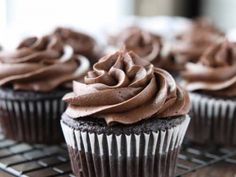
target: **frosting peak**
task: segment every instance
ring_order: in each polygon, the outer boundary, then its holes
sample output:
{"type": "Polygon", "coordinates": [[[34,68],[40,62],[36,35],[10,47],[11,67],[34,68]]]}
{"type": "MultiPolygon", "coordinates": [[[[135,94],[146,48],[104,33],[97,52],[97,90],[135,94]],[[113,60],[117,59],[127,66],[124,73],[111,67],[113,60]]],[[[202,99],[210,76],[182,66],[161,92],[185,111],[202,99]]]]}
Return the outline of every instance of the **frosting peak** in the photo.
{"type": "Polygon", "coordinates": [[[218,44],[215,44],[208,48],[196,64],[190,63],[186,65],[186,70],[181,74],[186,81],[186,85],[189,90],[193,91],[198,90],[207,92],[214,95],[225,96],[236,96],[236,44],[226,40],[218,44]]]}
{"type": "Polygon", "coordinates": [[[89,116],[100,118],[104,118],[108,124],[114,122],[118,122],[126,124],[130,124],[154,116],[161,118],[182,115],[186,114],[189,109],[189,101],[188,94],[183,90],[177,86],[173,78],[165,71],[161,69],[153,67],[149,62],[139,58],[134,52],[119,51],[111,55],[108,55],[99,60],[93,67],[93,71],[90,71],[85,78],[85,83],[74,82],[73,87],[73,91],[64,96],[63,100],[69,103],[66,113],[73,118],[77,118],[89,116]]]}
{"type": "Polygon", "coordinates": [[[176,57],[174,58],[178,61],[176,62],[179,63],[183,66],[188,62],[192,62],[196,63],[205,51],[205,49],[214,44],[221,42],[223,38],[224,34],[211,23],[204,19],[198,19],[193,21],[191,27],[185,31],[183,33],[176,36],[176,40],[174,44],[171,48],[171,53],[176,57]]]}
{"type": "Polygon", "coordinates": [[[138,55],[143,59],[155,64],[159,63],[160,61],[161,47],[162,49],[161,42],[161,38],[158,36],[152,34],[138,27],[133,26],[128,28],[123,31],[114,39],[113,43],[119,47],[124,47],[126,50],[135,52],[138,55]]]}
{"type": "Polygon", "coordinates": [[[203,55],[200,60],[200,64],[201,63],[206,66],[214,68],[221,67],[225,67],[230,66],[236,64],[236,45],[235,43],[231,43],[227,40],[224,41],[224,42],[211,46],[203,55]]]}
{"type": "Polygon", "coordinates": [[[44,91],[49,91],[54,89],[60,86],[63,86],[67,83],[75,79],[78,79],[85,74],[89,67],[89,63],[87,59],[73,55],[73,51],[70,47],[63,45],[62,41],[55,36],[43,36],[42,38],[32,37],[26,39],[21,42],[15,51],[8,53],[0,53],[0,86],[7,85],[11,85],[14,89],[21,90],[44,91]]]}
{"type": "Polygon", "coordinates": [[[75,54],[79,54],[84,56],[90,59],[92,63],[96,61],[100,56],[102,52],[95,39],[89,35],[85,34],[86,33],[79,32],[69,28],[59,27],[58,28],[57,27],[53,33],[53,35],[54,35],[61,39],[64,43],[72,47],[74,51],[75,54]]]}

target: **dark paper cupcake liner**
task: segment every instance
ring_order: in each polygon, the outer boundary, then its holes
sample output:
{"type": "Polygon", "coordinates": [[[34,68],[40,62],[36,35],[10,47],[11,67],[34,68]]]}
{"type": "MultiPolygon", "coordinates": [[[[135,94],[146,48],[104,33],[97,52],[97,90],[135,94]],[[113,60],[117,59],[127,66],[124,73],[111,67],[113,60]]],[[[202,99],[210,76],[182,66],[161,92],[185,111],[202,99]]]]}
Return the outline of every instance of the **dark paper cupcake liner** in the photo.
{"type": "Polygon", "coordinates": [[[96,133],[92,133],[73,129],[73,128],[67,125],[62,120],[61,123],[64,135],[68,147],[73,171],[77,177],[174,177],[177,156],[190,120],[190,119],[187,115],[183,122],[171,128],[163,130],[157,130],[156,132],[133,134],[122,134],[118,135],[114,134],[96,133]]]}
{"type": "Polygon", "coordinates": [[[63,142],[63,136],[60,125],[60,118],[62,114],[66,107],[65,103],[62,102],[61,99],[65,92],[63,91],[52,93],[42,93],[36,92],[27,94],[27,92],[14,92],[7,90],[1,90],[0,97],[0,122],[2,129],[3,134],[8,138],[18,141],[23,141],[29,143],[36,143],[51,144],[63,142]]]}
{"type": "Polygon", "coordinates": [[[192,142],[203,144],[212,144],[219,145],[236,146],[236,99],[223,99],[210,97],[194,93],[191,93],[190,96],[192,104],[191,115],[192,119],[190,125],[187,136],[192,142]]]}

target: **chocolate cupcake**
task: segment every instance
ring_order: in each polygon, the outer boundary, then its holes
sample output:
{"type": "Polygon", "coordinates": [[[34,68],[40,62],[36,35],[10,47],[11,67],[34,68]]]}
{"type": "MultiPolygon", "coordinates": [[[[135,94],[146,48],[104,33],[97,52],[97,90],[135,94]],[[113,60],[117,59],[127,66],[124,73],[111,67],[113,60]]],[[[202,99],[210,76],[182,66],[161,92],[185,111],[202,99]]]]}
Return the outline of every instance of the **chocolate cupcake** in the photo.
{"type": "Polygon", "coordinates": [[[90,71],[85,78],[85,83],[74,82],[73,87],[73,92],[66,94],[63,99],[68,103],[68,107],[62,117],[61,123],[65,139],[68,147],[73,171],[79,177],[97,176],[116,177],[132,176],[145,177],[174,177],[177,156],[185,134],[190,119],[187,114],[189,110],[189,100],[188,93],[177,85],[171,75],[162,69],[156,68],[147,61],[140,58],[132,52],[119,51],[113,54],[108,55],[100,59],[93,67],[93,71],[90,71]]]}
{"type": "Polygon", "coordinates": [[[84,33],[76,31],[72,29],[63,27],[59,27],[54,30],[53,35],[55,35],[61,39],[65,44],[70,45],[73,49],[75,54],[83,55],[84,56],[88,58],[92,64],[96,62],[101,56],[102,54],[102,50],[94,38],[84,33]]]}
{"type": "Polygon", "coordinates": [[[174,41],[171,45],[169,53],[171,57],[170,63],[173,63],[168,65],[176,68],[178,72],[179,71],[183,70],[187,62],[191,62],[196,63],[207,48],[213,44],[217,43],[223,40],[224,36],[224,33],[217,28],[211,23],[208,20],[204,19],[197,19],[193,21],[191,26],[181,34],[177,35],[175,40],[174,41]]]}
{"type": "Polygon", "coordinates": [[[185,81],[186,88],[191,92],[190,96],[192,103],[192,120],[188,136],[194,142],[204,144],[232,145],[236,145],[236,44],[226,40],[219,44],[215,44],[208,48],[207,50],[196,64],[192,63],[187,63],[186,70],[182,74],[182,76],[185,81]]]}
{"type": "Polygon", "coordinates": [[[74,56],[72,48],[64,45],[62,41],[54,36],[43,36],[42,38],[32,37],[26,39],[21,42],[15,51],[8,53],[0,53],[0,121],[4,135],[8,138],[29,143],[45,143],[49,144],[63,141],[63,137],[60,128],[60,118],[65,109],[65,104],[61,100],[64,94],[70,90],[71,90],[72,80],[77,80],[84,76],[89,67],[89,61],[84,57],[74,56]]]}

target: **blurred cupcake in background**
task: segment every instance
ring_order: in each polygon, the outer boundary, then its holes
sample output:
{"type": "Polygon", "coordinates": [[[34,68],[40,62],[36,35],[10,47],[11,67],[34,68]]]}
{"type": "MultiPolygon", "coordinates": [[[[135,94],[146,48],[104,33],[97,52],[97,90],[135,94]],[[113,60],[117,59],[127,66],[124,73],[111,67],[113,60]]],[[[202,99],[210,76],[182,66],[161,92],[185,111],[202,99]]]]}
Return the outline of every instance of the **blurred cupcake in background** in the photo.
{"type": "Polygon", "coordinates": [[[154,35],[136,26],[132,26],[122,30],[120,33],[114,36],[110,36],[108,44],[109,43],[113,48],[112,52],[118,49],[122,48],[127,50],[128,51],[132,51],[138,55],[143,59],[148,61],[157,66],[160,64],[161,60],[161,52],[162,46],[161,37],[157,35],[154,35]]]}
{"type": "Polygon", "coordinates": [[[176,161],[184,136],[190,120],[188,113],[190,104],[188,94],[186,91],[177,85],[171,75],[164,70],[155,67],[151,64],[134,53],[121,50],[114,53],[107,55],[102,58],[93,66],[93,70],[89,71],[85,79],[85,83],[74,82],[73,87],[73,92],[66,94],[63,99],[68,105],[67,109],[62,116],[61,124],[70,155],[71,163],[74,174],[79,177],[99,176],[120,177],[126,176],[141,177],[173,177],[175,173],[176,161]]]}
{"type": "Polygon", "coordinates": [[[62,142],[63,140],[59,122],[61,114],[65,109],[65,105],[61,100],[62,96],[66,93],[71,90],[71,84],[72,80],[78,80],[85,75],[89,68],[89,62],[87,58],[80,56],[74,56],[72,47],[67,46],[58,38],[55,36],[47,35],[40,38],[34,37],[30,37],[23,40],[15,50],[10,52],[4,52],[0,53],[0,120],[3,132],[6,137],[19,141],[22,141],[30,143],[44,143],[49,144],[62,142]]]}
{"type": "Polygon", "coordinates": [[[92,36],[89,35],[78,31],[76,31],[70,28],[61,27],[57,27],[53,33],[53,35],[55,35],[61,39],[64,43],[72,47],[74,51],[75,55],[76,54],[82,55],[88,58],[92,64],[96,62],[102,55],[103,52],[101,47],[92,36]]]}
{"type": "Polygon", "coordinates": [[[189,62],[197,62],[206,49],[213,44],[217,43],[223,40],[224,38],[224,33],[210,22],[206,19],[202,18],[200,18],[193,21],[192,20],[192,25],[180,34],[177,35],[175,39],[171,41],[171,45],[169,49],[170,58],[169,62],[171,63],[168,65],[172,66],[174,65],[178,70],[179,71],[184,69],[186,63],[189,62]]]}
{"type": "Polygon", "coordinates": [[[205,144],[236,145],[236,43],[232,43],[225,39],[222,43],[214,44],[207,49],[197,63],[188,63],[186,66],[186,70],[182,72],[182,77],[184,80],[184,85],[190,92],[190,96],[192,104],[192,108],[191,113],[192,117],[192,121],[190,125],[188,137],[194,142],[205,144]]]}
{"type": "Polygon", "coordinates": [[[178,70],[177,66],[172,63],[172,59],[170,53],[170,47],[169,43],[164,40],[161,36],[155,35],[139,27],[136,26],[132,26],[125,29],[118,34],[114,36],[110,36],[109,43],[113,46],[111,51],[118,50],[116,49],[122,48],[126,49],[128,51],[132,51],[138,55],[143,59],[147,61],[152,63],[155,67],[159,67],[168,71],[175,77],[177,75],[172,71],[174,71],[178,70]]]}

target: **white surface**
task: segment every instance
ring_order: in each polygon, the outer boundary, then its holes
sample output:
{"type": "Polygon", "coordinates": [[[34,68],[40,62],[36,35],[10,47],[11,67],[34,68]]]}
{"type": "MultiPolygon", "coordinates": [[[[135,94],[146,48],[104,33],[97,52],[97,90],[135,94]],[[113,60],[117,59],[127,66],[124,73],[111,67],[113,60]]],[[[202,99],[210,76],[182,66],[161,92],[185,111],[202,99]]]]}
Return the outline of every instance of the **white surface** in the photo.
{"type": "Polygon", "coordinates": [[[56,26],[62,26],[73,27],[79,30],[85,31],[99,37],[98,33],[104,24],[108,24],[112,22],[117,21],[121,18],[132,13],[132,6],[133,0],[101,0],[97,1],[91,0],[45,0],[36,1],[32,0],[0,0],[0,43],[4,44],[4,48],[14,48],[18,42],[20,40],[24,37],[31,35],[41,35],[48,32],[52,31],[56,26]]]}
{"type": "Polygon", "coordinates": [[[236,5],[236,1],[234,0],[204,0],[202,3],[202,14],[212,19],[216,24],[217,25],[223,29],[228,30],[232,28],[236,28],[236,11],[235,9],[236,5]]]}

